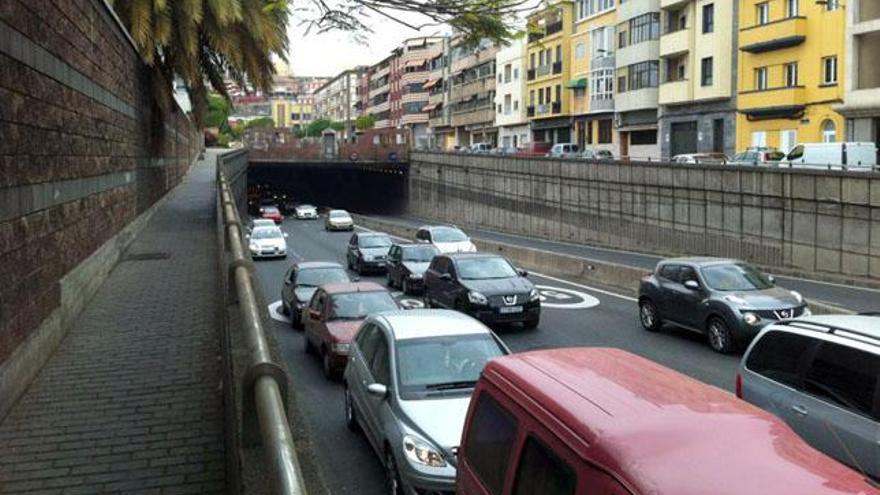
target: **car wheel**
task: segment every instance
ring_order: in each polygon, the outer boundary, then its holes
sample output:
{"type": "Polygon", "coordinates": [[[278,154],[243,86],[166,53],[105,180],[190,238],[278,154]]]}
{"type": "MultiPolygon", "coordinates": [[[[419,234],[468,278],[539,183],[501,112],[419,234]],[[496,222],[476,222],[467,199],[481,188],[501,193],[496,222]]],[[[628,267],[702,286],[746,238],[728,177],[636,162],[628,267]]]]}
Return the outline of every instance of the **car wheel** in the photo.
{"type": "Polygon", "coordinates": [[[647,299],[644,299],[639,302],[639,310],[640,322],[645,330],[653,332],[658,331],[662,325],[662,323],[657,310],[653,302],[647,299]]]}
{"type": "Polygon", "coordinates": [[[333,369],[330,353],[325,349],[327,348],[322,348],[321,356],[322,358],[322,367],[325,378],[332,381],[335,380],[336,373],[334,367],[333,369]]]}
{"type": "Polygon", "coordinates": [[[357,422],[356,413],[354,408],[350,390],[346,385],[344,391],[345,410],[345,414],[346,424],[349,430],[354,431],[359,431],[359,426],[357,422]]]}
{"type": "Polygon", "coordinates": [[[291,326],[295,329],[302,329],[301,314],[297,311],[291,311],[290,314],[291,326]]]}
{"type": "Polygon", "coordinates": [[[309,355],[314,354],[314,348],[308,337],[307,332],[303,332],[304,351],[309,355]]]}
{"type": "Polygon", "coordinates": [[[537,328],[539,324],[540,320],[539,318],[533,318],[535,319],[530,319],[525,321],[523,324],[524,328],[528,330],[533,330],[537,328]]]}
{"type": "Polygon", "coordinates": [[[387,451],[385,464],[386,472],[386,492],[390,495],[402,495],[403,492],[399,474],[393,454],[387,451]]]}
{"type": "Polygon", "coordinates": [[[711,348],[717,352],[726,354],[731,352],[735,349],[735,344],[731,333],[727,325],[722,318],[714,317],[708,321],[706,331],[711,348]]]}

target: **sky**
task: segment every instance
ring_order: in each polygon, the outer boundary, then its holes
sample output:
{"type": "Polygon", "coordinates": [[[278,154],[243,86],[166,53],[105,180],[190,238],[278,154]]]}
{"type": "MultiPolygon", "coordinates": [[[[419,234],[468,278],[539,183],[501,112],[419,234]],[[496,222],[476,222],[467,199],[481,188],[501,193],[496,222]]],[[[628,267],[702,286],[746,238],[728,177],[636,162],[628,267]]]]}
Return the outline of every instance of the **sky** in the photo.
{"type": "MultiPolygon", "coordinates": [[[[290,48],[288,59],[296,76],[331,76],[358,65],[371,65],[383,59],[405,39],[415,37],[448,34],[449,28],[435,26],[416,31],[377,14],[361,20],[374,31],[365,34],[369,43],[359,43],[351,33],[339,31],[316,34],[314,29],[306,35],[307,26],[300,25],[300,21],[308,15],[294,12],[288,29],[290,48]]],[[[400,14],[402,19],[416,23],[425,19],[415,14],[400,14]]]]}

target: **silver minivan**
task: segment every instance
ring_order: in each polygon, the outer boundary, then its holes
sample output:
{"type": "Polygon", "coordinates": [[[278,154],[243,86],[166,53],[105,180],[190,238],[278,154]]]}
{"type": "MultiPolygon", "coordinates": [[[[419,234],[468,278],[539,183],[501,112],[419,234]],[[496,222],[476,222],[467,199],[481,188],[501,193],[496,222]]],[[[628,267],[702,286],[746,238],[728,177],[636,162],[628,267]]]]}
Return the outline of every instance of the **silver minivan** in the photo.
{"type": "Polygon", "coordinates": [[[736,392],[739,397],[780,417],[812,446],[871,477],[880,479],[880,359],[880,317],[865,315],[822,315],[776,323],[766,327],[755,339],[743,357],[736,380],[736,392]]]}
{"type": "Polygon", "coordinates": [[[408,310],[378,313],[367,318],[361,326],[349,350],[349,358],[343,378],[346,422],[350,429],[363,431],[385,467],[387,487],[386,493],[402,494],[455,492],[456,455],[473,390],[486,363],[493,358],[509,354],[507,347],[482,323],[459,312],[444,310],[408,310]]]}

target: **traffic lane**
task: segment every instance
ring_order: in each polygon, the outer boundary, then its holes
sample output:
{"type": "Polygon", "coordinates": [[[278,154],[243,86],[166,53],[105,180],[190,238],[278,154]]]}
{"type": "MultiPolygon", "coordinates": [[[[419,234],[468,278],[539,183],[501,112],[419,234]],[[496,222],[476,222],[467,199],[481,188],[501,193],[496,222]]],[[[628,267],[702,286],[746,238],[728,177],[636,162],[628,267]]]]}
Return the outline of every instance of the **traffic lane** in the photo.
{"type": "Polygon", "coordinates": [[[541,322],[538,329],[529,331],[513,325],[494,328],[496,332],[514,352],[563,347],[594,346],[617,347],[660,363],[704,382],[732,391],[739,359],[737,355],[722,355],[710,350],[705,335],[667,325],[659,332],[653,333],[645,331],[639,322],[636,299],[609,291],[538,274],[532,273],[529,278],[541,288],[543,295],[547,289],[559,288],[568,291],[581,292],[598,300],[598,306],[582,309],[542,308],[541,322]]]}
{"type": "MultiPolygon", "coordinates": [[[[463,229],[475,239],[479,239],[554,252],[579,257],[611,262],[644,269],[649,272],[663,257],[629,251],[538,239],[526,236],[474,228],[463,229]]],[[[776,277],[780,286],[800,292],[806,299],[830,304],[857,312],[880,311],[880,290],[868,288],[850,286],[782,275],[776,277]]],[[[396,222],[414,228],[422,225],[435,223],[425,219],[406,215],[376,216],[377,220],[396,222]]]]}
{"type": "MultiPolygon", "coordinates": [[[[304,353],[302,332],[291,327],[289,323],[283,323],[273,319],[272,324],[284,360],[290,372],[291,386],[296,388],[296,393],[314,445],[317,464],[322,467],[322,475],[330,493],[371,495],[384,493],[384,479],[382,466],[369,443],[362,434],[351,433],[345,425],[343,392],[339,383],[326,380],[317,359],[304,353]]],[[[344,263],[344,249],[348,236],[344,233],[324,234],[322,221],[298,221],[290,219],[281,224],[282,230],[288,234],[288,259],[255,260],[257,279],[268,303],[279,300],[284,274],[291,264],[299,260],[326,260],[344,263]]]]}

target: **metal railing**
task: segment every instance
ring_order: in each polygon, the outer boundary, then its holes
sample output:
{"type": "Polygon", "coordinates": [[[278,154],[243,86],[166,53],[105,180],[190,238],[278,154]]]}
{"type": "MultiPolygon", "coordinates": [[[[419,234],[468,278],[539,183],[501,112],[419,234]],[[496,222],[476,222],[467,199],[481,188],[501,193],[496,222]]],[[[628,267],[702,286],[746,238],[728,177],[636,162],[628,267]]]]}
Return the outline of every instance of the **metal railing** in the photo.
{"type": "Polygon", "coordinates": [[[243,399],[246,404],[243,413],[245,425],[256,421],[259,427],[259,435],[265,455],[275,475],[276,493],[288,495],[303,495],[307,493],[300,470],[289,425],[286,408],[287,377],[284,371],[272,358],[253,284],[253,265],[244,247],[243,228],[228,182],[222,170],[218,170],[219,199],[221,203],[222,221],[230,256],[229,273],[234,280],[234,288],[241,314],[241,327],[249,355],[247,370],[244,377],[243,399]]]}

